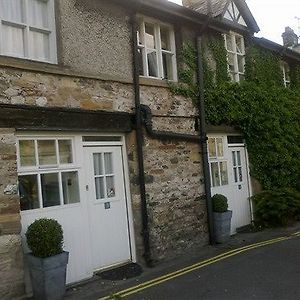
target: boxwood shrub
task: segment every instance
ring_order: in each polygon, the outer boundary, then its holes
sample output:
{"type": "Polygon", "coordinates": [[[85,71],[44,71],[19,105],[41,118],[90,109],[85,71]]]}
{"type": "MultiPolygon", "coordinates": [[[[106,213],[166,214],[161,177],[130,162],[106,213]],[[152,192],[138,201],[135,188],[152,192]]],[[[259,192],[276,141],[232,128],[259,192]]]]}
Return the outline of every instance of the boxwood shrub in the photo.
{"type": "Polygon", "coordinates": [[[27,243],[29,248],[34,256],[44,258],[52,256],[59,254],[63,252],[63,231],[61,226],[55,219],[49,219],[43,218],[35,221],[29,226],[26,233],[27,243]]]}
{"type": "Polygon", "coordinates": [[[227,211],[228,209],[228,201],[227,197],[221,194],[215,194],[212,198],[211,197],[212,201],[213,212],[222,213],[227,211]]]}

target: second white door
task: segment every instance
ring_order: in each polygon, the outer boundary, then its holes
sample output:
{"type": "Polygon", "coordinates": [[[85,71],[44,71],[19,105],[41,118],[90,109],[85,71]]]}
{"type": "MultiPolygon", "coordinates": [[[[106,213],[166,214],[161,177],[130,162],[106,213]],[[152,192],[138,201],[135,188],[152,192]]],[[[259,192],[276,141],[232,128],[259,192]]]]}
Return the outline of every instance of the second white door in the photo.
{"type": "Polygon", "coordinates": [[[86,175],[86,189],[88,196],[88,208],[91,239],[92,268],[96,270],[127,262],[131,260],[130,238],[129,233],[128,214],[124,181],[122,154],[121,147],[102,147],[85,147],[86,175]]]}

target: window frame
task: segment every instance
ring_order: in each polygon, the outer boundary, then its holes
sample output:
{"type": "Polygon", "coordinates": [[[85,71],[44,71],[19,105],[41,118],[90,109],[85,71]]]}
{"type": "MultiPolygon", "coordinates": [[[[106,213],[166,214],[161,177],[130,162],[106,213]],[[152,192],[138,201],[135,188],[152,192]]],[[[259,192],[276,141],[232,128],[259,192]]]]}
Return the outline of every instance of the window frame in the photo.
{"type": "Polygon", "coordinates": [[[245,44],[244,37],[241,35],[231,31],[228,33],[223,35],[224,37],[225,47],[227,54],[227,61],[228,73],[232,81],[237,82],[244,80],[245,74],[245,44]],[[233,55],[233,65],[234,69],[232,72],[230,69],[229,58],[229,54],[233,55]],[[237,50],[237,38],[241,39],[241,52],[240,54],[237,50]],[[239,56],[242,60],[243,66],[243,72],[239,72],[239,59],[238,61],[239,56]],[[233,50],[228,49],[227,44],[227,38],[230,37],[233,50]]]}
{"type": "Polygon", "coordinates": [[[214,188],[221,187],[230,185],[229,184],[230,179],[229,176],[229,161],[227,156],[226,155],[226,140],[224,136],[209,136],[208,139],[207,143],[207,147],[209,166],[210,175],[211,187],[214,188]],[[212,168],[212,164],[217,164],[218,168],[218,175],[219,185],[214,185],[213,175],[212,168]],[[222,183],[221,166],[222,163],[226,163],[227,175],[227,183],[224,184],[222,183]],[[210,138],[215,140],[215,156],[210,156],[209,142],[210,138]],[[222,141],[222,154],[224,155],[218,155],[218,145],[217,140],[219,139],[223,140],[222,141]]]}
{"type": "Polygon", "coordinates": [[[152,18],[142,16],[138,16],[138,24],[137,41],[137,45],[138,51],[141,51],[143,72],[143,75],[140,74],[140,77],[145,78],[157,79],[161,80],[176,81],[178,80],[177,71],[176,46],[174,29],[172,25],[162,22],[152,18]],[[149,50],[151,51],[155,51],[157,56],[157,72],[158,76],[149,76],[149,69],[147,59],[147,54],[149,50]],[[145,27],[146,22],[154,27],[154,31],[155,49],[147,47],[145,40],[145,34],[146,36],[145,27]],[[163,55],[164,53],[171,56],[172,79],[164,78],[163,55]],[[162,49],[161,42],[161,27],[167,28],[169,32],[169,36],[170,46],[171,50],[166,50],[162,49]]]}
{"type": "Polygon", "coordinates": [[[80,205],[81,201],[80,184],[80,175],[79,173],[81,168],[79,164],[78,158],[76,153],[75,136],[36,136],[18,136],[16,145],[17,149],[17,170],[18,176],[35,175],[37,176],[37,187],[38,195],[39,207],[37,208],[22,210],[22,213],[35,211],[61,208],[80,205]],[[41,176],[44,174],[58,174],[59,198],[59,205],[48,206],[44,207],[43,203],[42,186],[42,181],[41,176]],[[64,203],[62,173],[77,172],[78,193],[78,197],[79,201],[72,203],[64,203]],[[38,165],[38,147],[37,143],[41,140],[48,140],[55,141],[55,147],[57,159],[57,164],[49,165],[38,165]],[[19,142],[24,140],[30,141],[34,141],[35,151],[35,158],[36,162],[35,166],[21,166],[20,159],[20,149],[19,142]],[[59,146],[57,142],[61,140],[71,140],[72,157],[73,159],[72,163],[60,163],[59,158],[59,146]]]}
{"type": "Polygon", "coordinates": [[[22,22],[14,20],[10,20],[0,13],[0,56],[14,57],[17,58],[35,61],[48,63],[53,64],[57,64],[57,51],[56,30],[55,7],[55,0],[38,0],[38,1],[47,3],[47,9],[48,27],[37,26],[32,24],[32,20],[30,20],[30,0],[20,0],[21,4],[21,8],[22,22]],[[3,24],[14,28],[18,28],[23,30],[24,52],[23,56],[12,53],[4,53],[3,47],[1,42],[3,37],[3,24]],[[36,32],[40,33],[47,34],[49,39],[49,59],[43,59],[34,57],[32,53],[33,51],[33,44],[30,37],[30,32],[36,32]]]}
{"type": "Polygon", "coordinates": [[[290,74],[290,67],[288,63],[284,61],[281,61],[280,66],[282,71],[283,77],[283,81],[284,87],[288,88],[289,87],[291,83],[290,74]]]}

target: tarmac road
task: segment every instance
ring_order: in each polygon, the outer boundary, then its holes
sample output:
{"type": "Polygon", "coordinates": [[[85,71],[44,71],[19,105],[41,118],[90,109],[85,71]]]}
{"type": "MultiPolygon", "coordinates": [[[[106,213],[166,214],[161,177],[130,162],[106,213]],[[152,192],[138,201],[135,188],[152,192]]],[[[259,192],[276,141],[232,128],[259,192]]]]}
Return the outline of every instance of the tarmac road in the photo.
{"type": "MultiPolygon", "coordinates": [[[[217,261],[188,273],[166,281],[148,287],[141,291],[134,291],[134,293],[123,298],[130,300],[181,300],[185,299],[192,300],[245,300],[249,299],[264,300],[296,300],[300,299],[300,236],[295,237],[234,255],[222,260],[217,261]]],[[[116,297],[111,299],[120,299],[116,297]]]]}

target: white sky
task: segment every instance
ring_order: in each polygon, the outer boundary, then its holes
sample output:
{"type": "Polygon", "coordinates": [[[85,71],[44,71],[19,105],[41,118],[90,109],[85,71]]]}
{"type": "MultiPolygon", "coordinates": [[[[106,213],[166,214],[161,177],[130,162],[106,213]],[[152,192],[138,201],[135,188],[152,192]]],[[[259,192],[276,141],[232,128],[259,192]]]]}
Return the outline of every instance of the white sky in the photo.
{"type": "MultiPolygon", "coordinates": [[[[276,42],[282,45],[282,41],[281,34],[283,33],[286,26],[290,26],[294,30],[297,35],[300,35],[300,30],[298,27],[298,22],[296,16],[300,18],[300,0],[246,0],[247,3],[257,23],[261,30],[256,36],[263,37],[276,42]]],[[[177,4],[181,4],[181,0],[168,0],[177,4]]]]}

